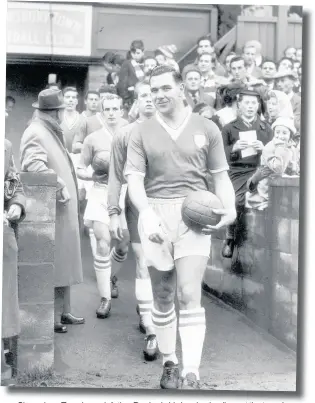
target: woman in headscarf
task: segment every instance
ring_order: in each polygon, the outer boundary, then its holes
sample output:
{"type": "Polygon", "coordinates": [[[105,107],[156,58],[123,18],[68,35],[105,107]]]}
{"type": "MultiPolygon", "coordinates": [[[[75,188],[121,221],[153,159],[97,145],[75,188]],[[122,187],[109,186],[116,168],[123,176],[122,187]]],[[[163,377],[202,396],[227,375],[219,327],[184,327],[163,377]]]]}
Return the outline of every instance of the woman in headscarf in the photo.
{"type": "Polygon", "coordinates": [[[275,90],[268,92],[266,105],[267,105],[266,117],[266,121],[271,125],[274,123],[276,119],[280,117],[284,117],[294,119],[293,109],[289,98],[284,92],[275,90]]]}

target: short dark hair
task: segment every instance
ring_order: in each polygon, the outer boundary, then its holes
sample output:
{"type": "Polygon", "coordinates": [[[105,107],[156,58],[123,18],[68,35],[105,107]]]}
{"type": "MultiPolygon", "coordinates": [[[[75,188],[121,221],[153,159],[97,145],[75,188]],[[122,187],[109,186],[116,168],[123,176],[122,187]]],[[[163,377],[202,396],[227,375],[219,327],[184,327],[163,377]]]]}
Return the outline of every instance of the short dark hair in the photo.
{"type": "Polygon", "coordinates": [[[123,99],[119,96],[117,94],[111,93],[107,93],[102,100],[101,104],[101,108],[103,112],[104,111],[104,107],[103,105],[105,100],[119,100],[120,104],[120,107],[122,110],[123,106],[123,99]]]}
{"type": "Polygon", "coordinates": [[[230,56],[236,56],[238,55],[234,52],[229,52],[226,57],[226,58],[230,56]]]}
{"type": "Polygon", "coordinates": [[[212,42],[209,36],[204,35],[200,37],[197,41],[197,46],[199,46],[201,41],[205,40],[209,41],[211,46],[212,46],[212,42]]]}
{"type": "Polygon", "coordinates": [[[277,65],[277,67],[279,67],[282,61],[287,60],[292,64],[292,68],[293,67],[293,63],[294,61],[290,58],[286,57],[282,57],[279,61],[277,65]]]}
{"type": "Polygon", "coordinates": [[[208,52],[205,52],[201,54],[198,54],[197,59],[198,62],[202,56],[206,55],[211,57],[211,62],[213,63],[217,61],[216,57],[213,54],[208,52]]]}
{"type": "Polygon", "coordinates": [[[88,90],[85,95],[85,100],[87,99],[90,94],[97,95],[99,98],[100,96],[100,95],[98,91],[96,90],[88,90]]]}
{"type": "Polygon", "coordinates": [[[131,42],[130,50],[131,52],[135,52],[138,48],[139,49],[143,51],[144,51],[144,44],[142,40],[135,40],[131,42]]]}
{"type": "Polygon", "coordinates": [[[103,93],[116,94],[117,96],[117,89],[114,87],[110,85],[103,85],[99,88],[98,92],[99,94],[103,93]]]}
{"type": "Polygon", "coordinates": [[[150,76],[150,80],[151,82],[151,78],[157,76],[168,73],[171,73],[174,80],[178,84],[183,82],[183,80],[182,76],[177,70],[170,66],[166,65],[161,65],[163,66],[158,66],[153,69],[150,76]]]}
{"type": "Polygon", "coordinates": [[[275,61],[271,59],[267,59],[263,60],[263,61],[261,65],[263,67],[264,64],[267,63],[271,63],[275,65],[277,68],[277,64],[276,61],[275,61]]]}
{"type": "Polygon", "coordinates": [[[15,98],[11,96],[6,96],[6,105],[8,102],[12,102],[14,105],[16,103],[15,98]]]}
{"type": "Polygon", "coordinates": [[[76,92],[78,96],[78,92],[77,88],[70,86],[68,86],[64,88],[63,91],[63,95],[67,94],[66,93],[71,91],[72,92],[76,92]]]}
{"type": "Polygon", "coordinates": [[[230,62],[230,66],[232,67],[232,63],[240,61],[243,61],[245,66],[245,61],[243,57],[242,56],[238,56],[238,55],[234,57],[233,57],[230,62]]]}
{"type": "Polygon", "coordinates": [[[118,53],[116,53],[113,58],[112,61],[113,64],[117,65],[122,66],[123,62],[125,61],[125,57],[122,55],[118,53]]]}
{"type": "Polygon", "coordinates": [[[113,61],[115,54],[113,51],[109,51],[105,53],[102,59],[103,61],[104,62],[109,63],[113,63],[113,61]]]}

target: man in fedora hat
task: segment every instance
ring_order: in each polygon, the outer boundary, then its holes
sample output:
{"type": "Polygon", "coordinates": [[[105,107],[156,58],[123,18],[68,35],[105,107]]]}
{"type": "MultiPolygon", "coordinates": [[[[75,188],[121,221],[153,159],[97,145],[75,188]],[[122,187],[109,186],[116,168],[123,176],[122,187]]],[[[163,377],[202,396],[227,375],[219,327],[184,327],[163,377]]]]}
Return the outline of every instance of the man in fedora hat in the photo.
{"type": "Polygon", "coordinates": [[[55,276],[54,280],[55,292],[55,333],[67,333],[66,325],[83,324],[85,319],[71,315],[70,286],[83,282],[78,211],[78,193],[76,176],[72,161],[66,149],[64,137],[60,124],[60,113],[65,107],[63,100],[62,92],[50,89],[45,89],[39,93],[37,102],[32,105],[36,110],[32,120],[22,136],[20,149],[21,171],[26,172],[51,173],[57,174],[56,212],[55,235],[55,276]]]}
{"type": "Polygon", "coordinates": [[[299,133],[300,131],[301,107],[301,97],[293,91],[295,82],[299,79],[294,71],[289,70],[287,71],[278,72],[275,76],[275,84],[277,89],[285,93],[289,98],[292,106],[294,117],[294,123],[296,128],[299,133]]]}

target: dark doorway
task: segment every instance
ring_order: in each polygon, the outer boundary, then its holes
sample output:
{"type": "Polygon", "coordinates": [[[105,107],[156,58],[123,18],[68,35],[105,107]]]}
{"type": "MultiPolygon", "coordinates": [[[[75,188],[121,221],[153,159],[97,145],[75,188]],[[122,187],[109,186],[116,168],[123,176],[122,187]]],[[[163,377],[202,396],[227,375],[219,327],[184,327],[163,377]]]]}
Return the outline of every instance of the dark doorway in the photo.
{"type": "Polygon", "coordinates": [[[48,82],[48,74],[56,74],[62,88],[69,86],[74,86],[78,89],[79,95],[79,102],[78,109],[80,113],[84,108],[84,93],[88,69],[88,66],[67,66],[47,64],[8,64],[6,72],[6,94],[14,97],[16,101],[15,107],[6,120],[6,137],[12,142],[13,146],[14,156],[17,167],[19,167],[19,152],[20,140],[27,124],[33,113],[32,103],[36,101],[39,92],[45,88],[48,82]]]}

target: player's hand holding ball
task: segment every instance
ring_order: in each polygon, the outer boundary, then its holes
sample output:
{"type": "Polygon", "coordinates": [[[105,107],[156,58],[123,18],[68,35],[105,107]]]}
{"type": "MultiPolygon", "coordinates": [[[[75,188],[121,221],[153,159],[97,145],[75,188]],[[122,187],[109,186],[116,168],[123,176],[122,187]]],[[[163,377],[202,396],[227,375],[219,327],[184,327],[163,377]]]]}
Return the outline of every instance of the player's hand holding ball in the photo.
{"type": "Polygon", "coordinates": [[[221,219],[217,225],[208,225],[204,228],[202,229],[202,233],[206,234],[210,234],[215,231],[217,231],[229,225],[233,224],[236,218],[236,209],[234,208],[230,210],[226,209],[214,209],[212,210],[214,214],[221,216],[221,219]]]}
{"type": "Polygon", "coordinates": [[[141,221],[141,224],[144,232],[150,241],[161,244],[165,241],[164,240],[163,235],[161,227],[161,222],[159,218],[151,207],[148,207],[141,212],[140,211],[139,217],[139,221],[141,221]]]}
{"type": "Polygon", "coordinates": [[[182,207],[182,218],[187,227],[196,232],[208,235],[234,222],[236,218],[236,212],[235,208],[231,210],[224,209],[220,199],[214,194],[208,191],[196,191],[189,194],[184,201],[182,207]]]}

